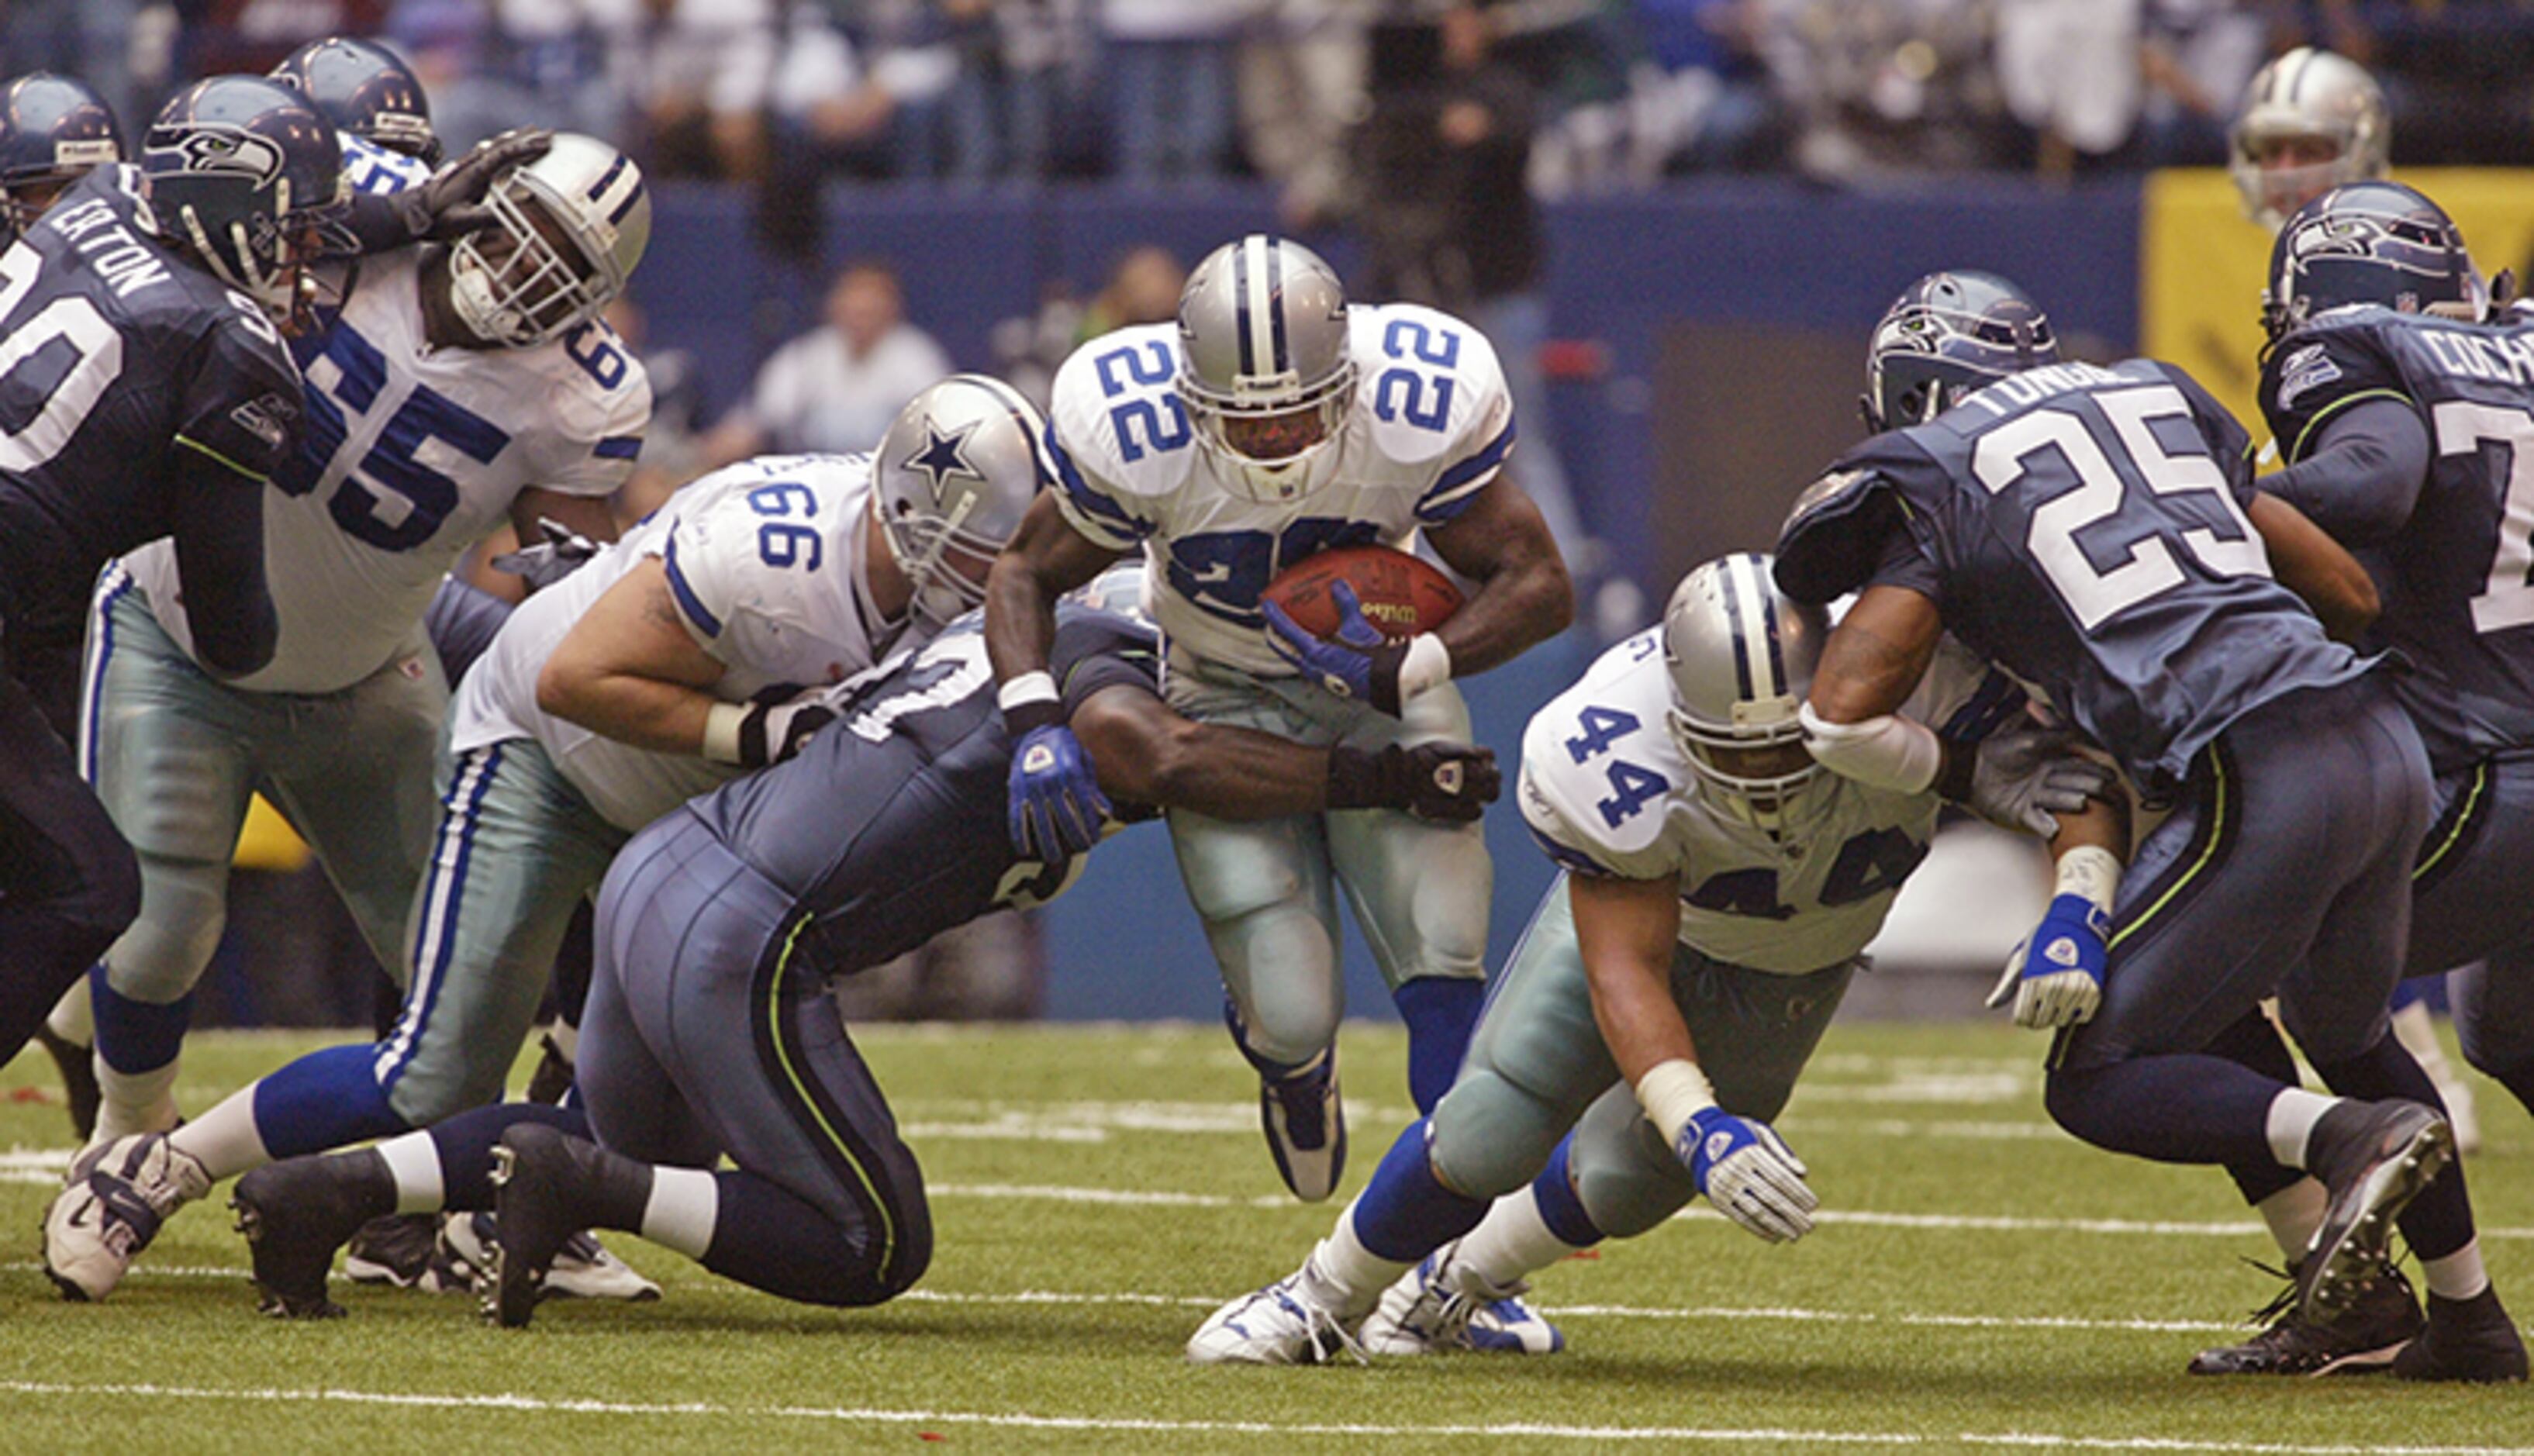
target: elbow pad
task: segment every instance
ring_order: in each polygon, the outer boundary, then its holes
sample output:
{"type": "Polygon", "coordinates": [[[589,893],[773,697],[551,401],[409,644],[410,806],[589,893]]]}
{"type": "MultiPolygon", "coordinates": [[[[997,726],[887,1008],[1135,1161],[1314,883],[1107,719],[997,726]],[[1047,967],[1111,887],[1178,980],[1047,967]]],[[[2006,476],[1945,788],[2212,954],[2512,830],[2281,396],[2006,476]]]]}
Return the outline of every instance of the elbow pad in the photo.
{"type": "Polygon", "coordinates": [[[1898,714],[1887,714],[1856,723],[1837,724],[1819,717],[1807,700],[1798,709],[1810,756],[1825,768],[1870,787],[1911,794],[1925,793],[1933,787],[1941,767],[1942,752],[1937,735],[1924,725],[1898,714]]]}

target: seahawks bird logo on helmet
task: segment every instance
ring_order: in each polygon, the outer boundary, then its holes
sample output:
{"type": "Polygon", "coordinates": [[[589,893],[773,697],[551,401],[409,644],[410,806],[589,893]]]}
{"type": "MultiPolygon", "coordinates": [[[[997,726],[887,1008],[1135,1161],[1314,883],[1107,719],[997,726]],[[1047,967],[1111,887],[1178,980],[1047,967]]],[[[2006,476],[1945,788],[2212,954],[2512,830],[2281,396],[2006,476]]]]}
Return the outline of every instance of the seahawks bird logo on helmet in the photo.
{"type": "Polygon", "coordinates": [[[339,148],[333,130],[295,93],[260,77],[220,76],[198,82],[164,105],[145,138],[140,160],[153,216],[209,272],[252,299],[277,325],[291,322],[297,305],[300,269],[322,251],[326,229],[339,212],[339,148]]]}
{"type": "Polygon", "coordinates": [[[2021,288],[2003,277],[1982,272],[1960,270],[1934,273],[1915,280],[1886,311],[1869,344],[1867,390],[1860,403],[1868,428],[1878,433],[1930,421],[1977,389],[1997,379],[2057,361],[2057,343],[2046,316],[2021,288]]]}
{"type": "Polygon", "coordinates": [[[2274,341],[2322,312],[2361,304],[2478,322],[2487,309],[2487,293],[2455,224],[2433,201],[2405,184],[2369,180],[2332,189],[2299,208],[2274,240],[2262,307],[2265,334],[2274,341]]]}

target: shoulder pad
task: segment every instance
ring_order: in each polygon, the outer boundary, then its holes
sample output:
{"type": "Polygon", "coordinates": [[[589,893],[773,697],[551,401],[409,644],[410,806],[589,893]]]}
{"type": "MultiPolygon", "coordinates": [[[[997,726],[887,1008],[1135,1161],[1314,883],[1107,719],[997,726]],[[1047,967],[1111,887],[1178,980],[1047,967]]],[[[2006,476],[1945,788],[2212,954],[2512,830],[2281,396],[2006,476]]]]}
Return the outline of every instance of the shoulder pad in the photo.
{"type": "Polygon", "coordinates": [[[1677,869],[1663,843],[1672,797],[1688,788],[1689,773],[1662,718],[1670,697],[1659,651],[1637,656],[1638,643],[1656,641],[1655,634],[1642,634],[1606,651],[1577,684],[1539,709],[1526,728],[1519,798],[1526,820],[1537,836],[1584,855],[1609,873],[1627,878],[1657,879],[1677,869]],[[1659,782],[1658,798],[1648,803],[1643,792],[1659,782]],[[1614,768],[1627,775],[1624,785],[1613,777],[1614,768]]]}
{"type": "Polygon", "coordinates": [[[1350,346],[1358,368],[1357,408],[1368,412],[1373,443],[1382,455],[1405,464],[1431,462],[1449,469],[1487,448],[1512,425],[1512,408],[1501,366],[1491,344],[1476,327],[1437,310],[1410,304],[1350,308],[1350,346]]]}
{"type": "Polygon", "coordinates": [[[1816,480],[1799,495],[1780,532],[1773,574],[1779,589],[1796,601],[1823,605],[1863,585],[1875,567],[1899,512],[1898,487],[1870,465],[1848,465],[1843,462],[1816,480]]]}

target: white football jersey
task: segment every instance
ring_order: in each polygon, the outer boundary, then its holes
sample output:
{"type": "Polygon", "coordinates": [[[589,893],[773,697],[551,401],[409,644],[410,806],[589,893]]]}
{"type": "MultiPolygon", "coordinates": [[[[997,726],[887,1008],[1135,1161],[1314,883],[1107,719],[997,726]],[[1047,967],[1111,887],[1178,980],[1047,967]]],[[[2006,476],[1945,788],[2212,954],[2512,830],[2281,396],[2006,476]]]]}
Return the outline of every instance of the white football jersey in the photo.
{"type": "Polygon", "coordinates": [[[353,134],[337,132],[342,187],[346,193],[396,194],[429,179],[433,169],[419,158],[385,148],[353,134]]]}
{"type": "MultiPolygon", "coordinates": [[[[1803,788],[1782,841],[1710,804],[1664,718],[1672,698],[1658,627],[1606,650],[1575,685],[1535,714],[1526,732],[1518,797],[1528,825],[1553,859],[1577,874],[1652,880],[1678,874],[1681,896],[1679,940],[1713,959],[1764,972],[1802,975],[1858,954],[1878,932],[1901,880],[1924,857],[1938,819],[1939,796],[1878,790],[1825,771],[1803,788]]],[[[2024,711],[2025,698],[2016,684],[1947,637],[1903,712],[1953,738],[1982,739],[2024,711]]]]}
{"type": "Polygon", "coordinates": [[[1050,415],[1061,487],[1058,502],[1068,521],[1089,540],[1122,552],[1142,544],[1150,561],[1146,604],[1175,650],[1265,677],[1291,677],[1294,670],[1267,645],[1259,595],[1280,571],[1325,548],[1378,543],[1407,549],[1418,528],[1451,520],[1497,474],[1516,438],[1512,406],[1494,351],[1478,330],[1448,315],[1413,304],[1350,307],[1350,339],[1358,374],[1351,408],[1331,449],[1338,453],[1330,483],[1282,503],[1256,501],[1235,465],[1200,444],[1172,382],[1181,360],[1176,325],[1146,326],[1114,332],[1075,350],[1055,376],[1050,415]]]}
{"type": "Polygon", "coordinates": [[[543,711],[536,702],[536,683],[549,657],[593,601],[646,557],[663,559],[672,596],[694,637],[728,669],[710,691],[724,701],[745,701],[770,687],[810,688],[832,684],[872,667],[888,648],[912,644],[923,630],[882,620],[868,596],[864,517],[873,480],[870,455],[764,456],[716,471],[681,489],[659,511],[562,581],[535,594],[513,614],[455,693],[451,745],[459,752],[511,739],[531,738],[608,821],[630,832],[742,771],[697,757],[638,749],[543,711]]]}
{"type": "MultiPolygon", "coordinates": [[[[650,389],[640,365],[603,322],[586,325],[558,340],[525,350],[434,348],[425,341],[418,273],[421,249],[365,259],[360,278],[333,327],[296,348],[305,382],[301,452],[272,482],[264,512],[266,570],[280,628],[272,663],[233,686],[264,692],[328,693],[356,683],[418,643],[420,619],[442,577],[466,548],[508,521],[515,495],[528,486],[580,496],[608,496],[631,474],[650,411],[650,389]]],[[[171,542],[162,539],[127,558],[161,625],[191,652],[171,542]]]]}

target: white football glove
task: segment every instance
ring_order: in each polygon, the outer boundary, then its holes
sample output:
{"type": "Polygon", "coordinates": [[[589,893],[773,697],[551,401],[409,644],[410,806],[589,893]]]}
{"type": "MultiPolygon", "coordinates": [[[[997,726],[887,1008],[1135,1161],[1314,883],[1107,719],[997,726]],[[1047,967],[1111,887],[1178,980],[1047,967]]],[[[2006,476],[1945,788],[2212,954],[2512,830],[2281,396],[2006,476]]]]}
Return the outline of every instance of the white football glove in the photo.
{"type": "Polygon", "coordinates": [[[1804,1181],[1807,1169],[1774,1130],[1760,1121],[1736,1117],[1713,1106],[1700,1110],[1683,1126],[1674,1150],[1712,1205],[1741,1228],[1769,1242],[1790,1242],[1811,1231],[1819,1199],[1804,1181]]]}
{"type": "Polygon", "coordinates": [[[2088,799],[2108,793],[2113,777],[2112,769],[2072,750],[2078,738],[2072,729],[2031,726],[2004,730],[1979,743],[1975,751],[1970,791],[1964,807],[2002,827],[2027,830],[2046,838],[2058,832],[2053,812],[2073,814],[2082,811],[2088,799]]]}
{"type": "Polygon", "coordinates": [[[2020,1027],[2049,1031],[2089,1021],[2100,1005],[2107,956],[2108,918],[2084,895],[2057,894],[2037,929],[2014,950],[1986,1004],[1994,1008],[2013,1002],[2013,1018],[2020,1027]]]}

